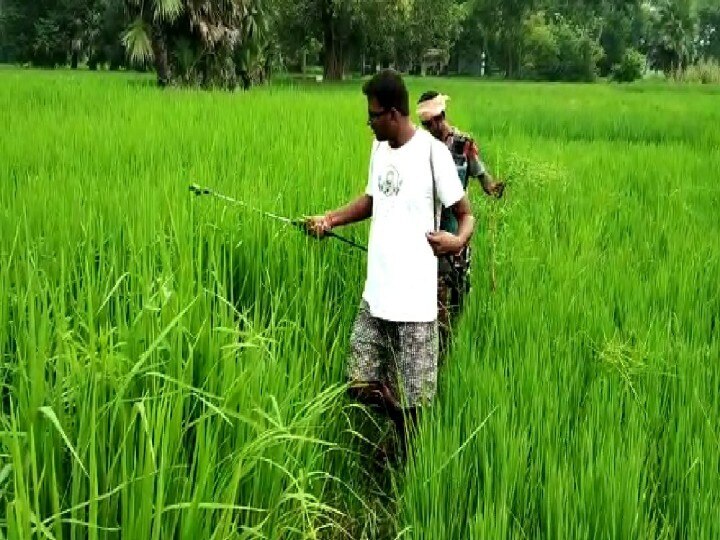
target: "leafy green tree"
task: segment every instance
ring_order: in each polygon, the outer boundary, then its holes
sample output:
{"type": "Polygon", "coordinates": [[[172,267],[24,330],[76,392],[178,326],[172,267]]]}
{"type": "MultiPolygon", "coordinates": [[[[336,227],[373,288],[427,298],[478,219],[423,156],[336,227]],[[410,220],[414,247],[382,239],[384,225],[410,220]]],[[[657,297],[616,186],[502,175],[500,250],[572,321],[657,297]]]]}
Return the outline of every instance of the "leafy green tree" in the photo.
{"type": "Polygon", "coordinates": [[[697,17],[692,0],[662,0],[653,13],[652,31],[650,39],[649,55],[651,63],[656,69],[660,69],[669,74],[675,74],[680,72],[694,60],[696,51],[695,40],[697,25],[697,17]]]}
{"type": "Polygon", "coordinates": [[[521,75],[523,40],[526,28],[525,22],[535,10],[538,0],[471,0],[465,7],[466,13],[458,41],[457,54],[469,54],[476,57],[482,52],[486,53],[489,65],[502,71],[508,79],[521,75]]]}
{"type": "Polygon", "coordinates": [[[279,7],[278,34],[285,51],[308,51],[313,43],[319,43],[325,79],[339,80],[361,56],[373,59],[378,64],[394,64],[411,69],[418,65],[424,53],[431,48],[449,49],[456,40],[465,11],[465,4],[459,1],[437,2],[433,0],[277,0],[279,7]]]}
{"type": "Polygon", "coordinates": [[[86,31],[83,45],[89,67],[94,70],[103,64],[108,64],[110,69],[114,70],[126,65],[127,60],[121,38],[129,22],[128,15],[123,2],[118,0],[96,0],[97,6],[93,13],[86,31]]]}
{"type": "MultiPolygon", "coordinates": [[[[359,54],[364,44],[374,41],[369,35],[368,26],[371,19],[387,32],[393,32],[395,27],[387,28],[387,20],[374,15],[382,12],[380,8],[387,0],[278,0],[277,25],[278,37],[286,51],[298,50],[305,53],[312,49],[314,43],[319,43],[325,79],[338,80],[348,71],[353,58],[359,54]]],[[[378,31],[375,36],[381,35],[378,31]]]]}
{"type": "Polygon", "coordinates": [[[547,80],[578,81],[591,82],[597,77],[598,61],[603,57],[603,52],[597,40],[584,28],[558,15],[548,20],[543,12],[535,14],[527,19],[524,29],[523,72],[525,77],[547,80]]]}
{"type": "Polygon", "coordinates": [[[720,60],[720,5],[711,5],[709,4],[699,9],[698,14],[698,44],[700,54],[707,60],[711,59],[720,60]]]}
{"type": "Polygon", "coordinates": [[[0,12],[0,44],[5,60],[17,62],[27,62],[40,66],[51,67],[70,64],[74,69],[86,58],[92,67],[101,62],[111,61],[115,68],[125,63],[120,41],[120,32],[126,21],[122,0],[39,0],[31,2],[24,0],[3,0],[0,12]]]}
{"type": "Polygon", "coordinates": [[[422,60],[425,53],[430,49],[437,49],[449,52],[460,36],[463,21],[468,14],[469,5],[449,0],[441,3],[431,0],[413,0],[410,4],[407,20],[398,29],[398,43],[397,58],[400,63],[411,68],[418,67],[422,60]]]}
{"type": "Polygon", "coordinates": [[[644,47],[647,37],[649,20],[641,2],[637,0],[617,0],[613,3],[608,2],[603,5],[603,11],[599,14],[602,27],[600,35],[600,43],[605,54],[599,65],[601,75],[609,75],[614,66],[622,63],[627,60],[625,52],[629,49],[640,50],[644,47]]]}

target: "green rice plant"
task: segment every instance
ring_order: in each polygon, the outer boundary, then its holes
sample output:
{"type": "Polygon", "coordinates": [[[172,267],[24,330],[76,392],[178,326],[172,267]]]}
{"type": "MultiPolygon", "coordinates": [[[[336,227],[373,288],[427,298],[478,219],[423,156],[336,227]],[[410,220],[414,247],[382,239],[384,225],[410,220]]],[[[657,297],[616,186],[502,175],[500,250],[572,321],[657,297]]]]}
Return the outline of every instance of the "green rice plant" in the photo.
{"type": "MultiPolygon", "coordinates": [[[[473,241],[472,291],[441,375],[438,398],[423,418],[407,465],[381,473],[374,468],[371,455],[388,426],[344,398],[344,368],[349,332],[363,286],[365,255],[333,240],[317,242],[284,225],[188,192],[189,183],[207,185],[263,210],[294,218],[336,206],[364,189],[371,141],[360,84],[267,86],[248,93],[159,91],[138,75],[7,70],[0,76],[0,171],[0,534],[2,538],[479,538],[517,537],[626,538],[717,538],[720,506],[720,371],[720,298],[719,191],[714,180],[720,165],[720,110],[712,87],[512,84],[455,79],[409,79],[412,99],[431,87],[451,95],[450,120],[475,134],[490,170],[509,184],[503,199],[491,202],[473,185],[470,193],[478,225],[473,241]]],[[[367,223],[342,232],[365,244],[367,223]]]]}

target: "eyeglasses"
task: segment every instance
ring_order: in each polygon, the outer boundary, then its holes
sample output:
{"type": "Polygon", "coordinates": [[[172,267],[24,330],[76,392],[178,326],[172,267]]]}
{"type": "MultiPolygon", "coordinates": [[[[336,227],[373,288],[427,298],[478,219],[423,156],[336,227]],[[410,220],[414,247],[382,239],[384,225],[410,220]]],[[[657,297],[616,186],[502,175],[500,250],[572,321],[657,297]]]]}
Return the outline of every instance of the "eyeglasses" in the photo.
{"type": "Polygon", "coordinates": [[[372,122],[378,118],[391,111],[391,109],[383,109],[380,111],[374,111],[368,110],[368,124],[372,122]]]}
{"type": "Polygon", "coordinates": [[[432,118],[431,120],[426,120],[421,122],[421,125],[427,130],[429,130],[432,126],[433,122],[432,118]]]}

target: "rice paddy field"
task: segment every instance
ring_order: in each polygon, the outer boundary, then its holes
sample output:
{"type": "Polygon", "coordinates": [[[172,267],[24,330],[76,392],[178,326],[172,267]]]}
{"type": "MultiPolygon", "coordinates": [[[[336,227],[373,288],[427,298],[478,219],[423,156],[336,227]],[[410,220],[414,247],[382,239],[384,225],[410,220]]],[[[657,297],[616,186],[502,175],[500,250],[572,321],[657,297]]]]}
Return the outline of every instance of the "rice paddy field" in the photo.
{"type": "MultiPolygon", "coordinates": [[[[409,79],[412,101],[430,87],[450,94],[449,118],[476,136],[488,167],[508,184],[504,198],[490,201],[475,183],[470,192],[477,221],[470,298],[440,377],[438,399],[424,415],[407,464],[381,473],[372,464],[373,447],[388,427],[344,397],[344,369],[349,333],[363,287],[365,254],[331,239],[318,242],[277,221],[188,192],[189,183],[203,184],[266,211],[292,217],[320,213],[354,198],[365,186],[371,141],[360,83],[268,87],[237,94],[158,90],[142,75],[3,70],[0,77],[0,539],[254,539],[719,538],[720,532],[720,98],[719,87],[509,84],[453,79],[409,79]]],[[[365,244],[367,223],[345,228],[342,233],[365,244]]]]}

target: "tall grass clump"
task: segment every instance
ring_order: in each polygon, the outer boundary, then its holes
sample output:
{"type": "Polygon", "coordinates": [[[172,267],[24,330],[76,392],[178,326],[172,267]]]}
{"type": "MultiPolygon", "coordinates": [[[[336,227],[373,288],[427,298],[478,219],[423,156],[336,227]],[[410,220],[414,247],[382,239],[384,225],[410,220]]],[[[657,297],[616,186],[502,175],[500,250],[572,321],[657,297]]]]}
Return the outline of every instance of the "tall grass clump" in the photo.
{"type": "Polygon", "coordinates": [[[682,82],[716,85],[720,85],[720,64],[715,60],[702,60],[696,64],[689,66],[675,78],[682,82]]]}

